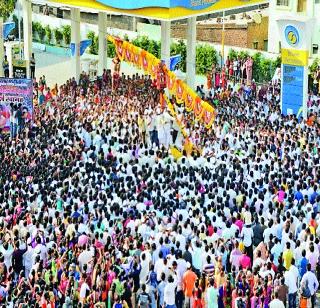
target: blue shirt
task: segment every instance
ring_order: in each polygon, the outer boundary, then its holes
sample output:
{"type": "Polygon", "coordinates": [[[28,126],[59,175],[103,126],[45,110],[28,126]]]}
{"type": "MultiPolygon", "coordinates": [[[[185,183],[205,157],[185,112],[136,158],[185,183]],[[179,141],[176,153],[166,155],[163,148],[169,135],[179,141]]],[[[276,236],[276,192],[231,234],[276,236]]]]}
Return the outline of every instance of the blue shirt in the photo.
{"type": "Polygon", "coordinates": [[[316,201],[316,197],[317,199],[318,194],[315,190],[310,197],[310,203],[313,205],[316,201]]]}
{"type": "Polygon", "coordinates": [[[300,191],[296,191],[294,195],[294,199],[298,201],[299,203],[302,199],[303,201],[303,195],[300,191]]]}
{"type": "Polygon", "coordinates": [[[164,245],[162,245],[160,251],[162,251],[163,254],[163,258],[166,258],[167,255],[170,254],[170,250],[168,246],[164,245]]]}
{"type": "Polygon", "coordinates": [[[303,257],[300,262],[299,269],[300,277],[301,277],[307,272],[307,268],[308,260],[304,257],[303,257]]]}

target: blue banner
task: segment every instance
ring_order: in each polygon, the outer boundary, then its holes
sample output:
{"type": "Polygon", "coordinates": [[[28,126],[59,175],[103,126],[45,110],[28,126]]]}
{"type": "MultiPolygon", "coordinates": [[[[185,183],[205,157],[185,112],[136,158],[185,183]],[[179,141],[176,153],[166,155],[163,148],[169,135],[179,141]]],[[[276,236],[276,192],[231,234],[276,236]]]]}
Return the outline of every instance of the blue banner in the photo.
{"type": "Polygon", "coordinates": [[[283,70],[282,77],[282,112],[284,115],[293,114],[298,114],[300,109],[303,105],[304,94],[303,93],[304,70],[304,66],[295,66],[291,65],[283,64],[282,69],[283,70]]]}
{"type": "Polygon", "coordinates": [[[3,23],[3,38],[6,39],[12,30],[15,29],[15,23],[13,22],[5,22],[7,23],[3,23]]]}
{"type": "Polygon", "coordinates": [[[76,47],[75,49],[75,43],[71,43],[70,45],[71,55],[73,58],[75,55],[75,51],[76,47]]]}
{"type": "Polygon", "coordinates": [[[32,121],[33,117],[33,102],[32,79],[18,79],[4,78],[0,78],[0,120],[4,121],[5,127],[10,127],[10,112],[11,104],[17,105],[21,104],[23,109],[26,113],[26,117],[27,121],[32,121]]]}
{"type": "Polygon", "coordinates": [[[80,55],[81,57],[84,53],[86,49],[87,48],[92,45],[92,40],[90,39],[86,39],[88,40],[84,40],[80,42],[80,55]]]}
{"type": "Polygon", "coordinates": [[[175,70],[177,65],[181,62],[182,58],[183,57],[179,54],[180,55],[171,56],[170,59],[170,70],[173,71],[175,70]]]}
{"type": "MultiPolygon", "coordinates": [[[[92,45],[92,40],[88,39],[86,40],[84,40],[80,42],[80,55],[81,57],[84,53],[86,49],[87,48],[92,45]]],[[[75,47],[75,43],[71,43],[70,45],[71,55],[72,57],[75,56],[76,49],[75,47]]]]}

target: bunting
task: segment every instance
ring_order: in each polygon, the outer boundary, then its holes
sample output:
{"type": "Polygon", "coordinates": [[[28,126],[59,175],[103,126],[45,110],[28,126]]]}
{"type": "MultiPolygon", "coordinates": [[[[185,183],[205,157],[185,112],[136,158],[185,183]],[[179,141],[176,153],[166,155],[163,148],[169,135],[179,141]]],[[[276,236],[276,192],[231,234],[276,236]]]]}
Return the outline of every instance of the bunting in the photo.
{"type": "MultiPolygon", "coordinates": [[[[182,80],[178,79],[176,75],[164,65],[162,69],[166,75],[166,85],[170,94],[176,97],[177,104],[183,104],[188,112],[193,111],[197,120],[202,121],[207,129],[211,127],[215,118],[215,109],[208,103],[204,101],[185,83],[182,80]]],[[[161,61],[153,55],[142,49],[128,42],[109,35],[108,40],[114,44],[118,58],[122,61],[126,61],[133,64],[138,68],[143,70],[154,78],[157,77],[159,65],[161,61]]]]}

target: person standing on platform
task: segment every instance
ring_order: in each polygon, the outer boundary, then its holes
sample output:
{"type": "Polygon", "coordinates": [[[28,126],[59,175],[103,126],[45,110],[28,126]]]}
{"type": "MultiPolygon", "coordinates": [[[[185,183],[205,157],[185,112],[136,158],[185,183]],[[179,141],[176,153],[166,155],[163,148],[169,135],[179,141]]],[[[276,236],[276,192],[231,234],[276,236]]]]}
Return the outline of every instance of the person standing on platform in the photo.
{"type": "Polygon", "coordinates": [[[34,54],[33,52],[30,60],[30,68],[31,78],[34,79],[35,77],[35,71],[36,63],[34,54]]]}
{"type": "Polygon", "coordinates": [[[5,78],[9,78],[9,63],[7,59],[7,57],[5,54],[4,59],[2,64],[4,76],[5,78]]]}

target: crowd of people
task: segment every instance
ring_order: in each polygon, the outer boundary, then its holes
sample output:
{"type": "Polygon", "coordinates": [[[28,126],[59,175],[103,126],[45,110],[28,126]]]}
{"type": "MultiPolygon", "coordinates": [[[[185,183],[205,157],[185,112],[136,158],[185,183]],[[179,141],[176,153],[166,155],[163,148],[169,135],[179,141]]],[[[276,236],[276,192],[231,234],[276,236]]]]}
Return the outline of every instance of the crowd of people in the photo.
{"type": "Polygon", "coordinates": [[[118,76],[116,88],[112,88],[112,74],[106,70],[101,78],[93,82],[83,73],[78,83],[74,78],[49,90],[44,78],[34,82],[35,112],[33,124],[26,122],[16,136],[2,135],[0,141],[0,302],[3,307],[105,307],[224,308],[248,308],[315,307],[320,273],[320,196],[319,143],[320,133],[318,119],[319,97],[312,97],[310,105],[314,117],[312,121],[299,120],[294,116],[283,117],[280,112],[278,87],[269,85],[266,89],[228,85],[222,92],[229,91],[222,100],[220,86],[198,89],[203,98],[214,104],[218,100],[217,116],[212,129],[206,129],[180,106],[176,106],[189,137],[202,151],[193,151],[178,158],[172,155],[170,144],[183,149],[184,139],[175,120],[166,109],[159,106],[159,92],[149,76],[118,76]]]}

